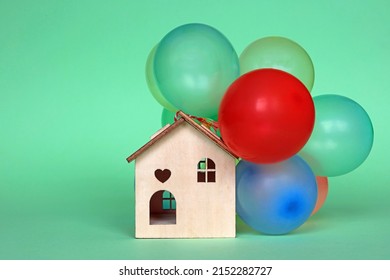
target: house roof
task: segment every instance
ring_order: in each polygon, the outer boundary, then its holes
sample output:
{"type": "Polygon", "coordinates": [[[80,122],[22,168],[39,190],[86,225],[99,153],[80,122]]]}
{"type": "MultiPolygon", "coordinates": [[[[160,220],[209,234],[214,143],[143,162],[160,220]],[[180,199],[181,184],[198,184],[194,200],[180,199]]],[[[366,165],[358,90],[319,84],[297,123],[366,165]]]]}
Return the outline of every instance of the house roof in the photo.
{"type": "Polygon", "coordinates": [[[164,128],[159,132],[157,132],[157,135],[135,152],[126,159],[129,163],[135,159],[154,144],[161,139],[180,126],[184,123],[187,123],[200,132],[216,144],[216,145],[227,153],[236,158],[238,158],[226,145],[222,140],[222,139],[215,134],[207,128],[197,123],[188,115],[181,111],[177,112],[178,119],[173,124],[168,126],[164,128]]]}

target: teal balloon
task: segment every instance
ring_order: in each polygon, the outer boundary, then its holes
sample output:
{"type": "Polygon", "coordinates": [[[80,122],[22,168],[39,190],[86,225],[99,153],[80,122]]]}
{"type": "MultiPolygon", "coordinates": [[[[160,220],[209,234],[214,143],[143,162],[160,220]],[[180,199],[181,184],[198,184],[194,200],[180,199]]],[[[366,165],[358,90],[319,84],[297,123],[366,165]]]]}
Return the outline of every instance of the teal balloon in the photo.
{"type": "Polygon", "coordinates": [[[154,61],[154,71],[158,87],[165,99],[178,109],[183,111],[188,114],[202,117],[213,118],[218,115],[218,111],[221,100],[227,88],[239,75],[239,62],[238,57],[232,45],[226,37],[220,32],[214,28],[204,24],[193,23],[180,26],[171,31],[162,39],[156,49],[154,61]]]}
{"type": "Polygon", "coordinates": [[[169,102],[168,102],[162,94],[156,82],[155,76],[154,73],[154,61],[155,53],[157,46],[155,46],[150,52],[147,59],[145,70],[146,81],[150,92],[157,102],[165,108],[173,112],[175,112],[178,110],[169,102]]]}
{"type": "Polygon", "coordinates": [[[243,74],[256,69],[271,68],[281,70],[290,73],[301,81],[310,92],[312,90],[314,82],[314,67],[311,59],[305,49],[297,43],[287,38],[281,37],[264,37],[253,42],[248,46],[247,46],[239,57],[241,73],[243,74]]]}
{"type": "Polygon", "coordinates": [[[172,112],[165,108],[162,110],[161,119],[161,123],[162,127],[166,126],[168,124],[173,124],[175,120],[174,120],[176,113],[177,112],[172,112]]]}
{"type": "Polygon", "coordinates": [[[370,153],[373,143],[374,135],[372,123],[368,114],[358,103],[346,97],[339,95],[332,95],[331,94],[317,96],[313,98],[316,112],[316,118],[313,132],[307,143],[299,153],[302,158],[306,160],[313,170],[316,175],[329,177],[342,175],[351,172],[363,163],[370,153]]]}

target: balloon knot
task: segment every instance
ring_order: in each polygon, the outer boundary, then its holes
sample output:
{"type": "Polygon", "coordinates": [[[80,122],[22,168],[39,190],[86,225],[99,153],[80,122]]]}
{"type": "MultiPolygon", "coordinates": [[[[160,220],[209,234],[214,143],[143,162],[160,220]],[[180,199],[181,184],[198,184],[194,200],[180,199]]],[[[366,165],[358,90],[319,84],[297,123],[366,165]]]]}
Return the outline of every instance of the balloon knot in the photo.
{"type": "MultiPolygon", "coordinates": [[[[217,132],[219,132],[219,123],[216,121],[202,117],[201,117],[190,115],[187,114],[187,116],[194,120],[197,123],[204,126],[217,135],[217,132]]],[[[178,113],[180,111],[176,112],[174,119],[176,121],[180,118],[178,113]]]]}

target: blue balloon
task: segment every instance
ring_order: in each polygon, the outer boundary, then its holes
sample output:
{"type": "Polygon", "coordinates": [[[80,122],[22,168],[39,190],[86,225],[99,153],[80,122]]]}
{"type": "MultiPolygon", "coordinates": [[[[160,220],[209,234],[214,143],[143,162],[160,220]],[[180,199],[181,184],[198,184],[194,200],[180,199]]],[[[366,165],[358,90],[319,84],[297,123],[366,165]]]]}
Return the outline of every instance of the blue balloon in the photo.
{"type": "Polygon", "coordinates": [[[285,161],[273,164],[257,164],[241,160],[236,167],[236,211],[239,216],[247,225],[260,232],[266,234],[285,234],[294,230],[301,226],[310,216],[315,206],[317,198],[317,188],[316,179],[314,174],[307,163],[297,155],[285,161]]]}

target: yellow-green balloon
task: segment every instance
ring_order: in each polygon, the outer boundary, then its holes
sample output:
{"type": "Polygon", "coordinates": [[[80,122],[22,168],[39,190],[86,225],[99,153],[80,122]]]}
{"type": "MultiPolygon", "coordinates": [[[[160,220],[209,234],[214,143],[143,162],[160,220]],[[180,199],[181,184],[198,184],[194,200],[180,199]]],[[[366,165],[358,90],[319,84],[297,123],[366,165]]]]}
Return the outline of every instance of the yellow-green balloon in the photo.
{"type": "Polygon", "coordinates": [[[297,43],[287,38],[281,37],[264,37],[253,42],[248,46],[247,46],[239,57],[241,75],[256,69],[269,68],[278,69],[290,73],[301,81],[310,92],[312,90],[314,82],[314,67],[311,59],[307,52],[297,43]]]}
{"type": "Polygon", "coordinates": [[[355,169],[362,164],[370,153],[373,143],[373,127],[369,116],[365,110],[356,102],[344,96],[328,94],[313,97],[316,114],[314,129],[310,138],[299,154],[311,167],[316,176],[337,176],[345,174],[355,169]]]}
{"type": "Polygon", "coordinates": [[[148,87],[153,96],[156,100],[161,105],[165,108],[166,108],[170,111],[175,112],[178,110],[169,102],[168,102],[162,94],[156,82],[155,76],[154,73],[154,59],[157,46],[157,44],[150,52],[147,59],[145,70],[146,79],[148,87]]]}

